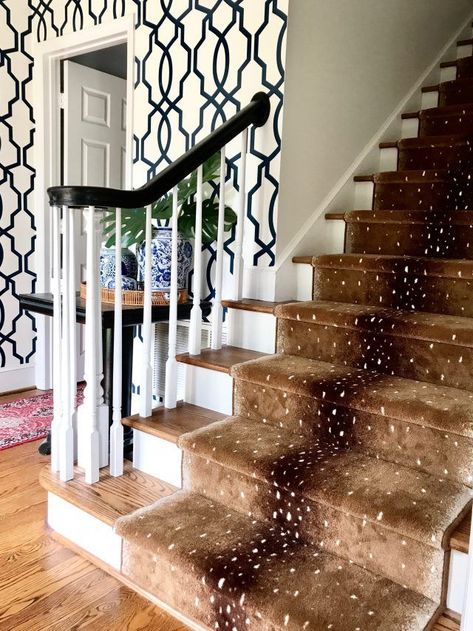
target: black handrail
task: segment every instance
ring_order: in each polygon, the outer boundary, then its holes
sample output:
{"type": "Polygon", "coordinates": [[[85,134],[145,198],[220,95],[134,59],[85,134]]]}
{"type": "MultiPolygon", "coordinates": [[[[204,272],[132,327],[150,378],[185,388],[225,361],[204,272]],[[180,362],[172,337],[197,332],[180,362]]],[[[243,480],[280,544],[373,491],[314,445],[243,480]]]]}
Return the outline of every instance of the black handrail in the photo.
{"type": "Polygon", "coordinates": [[[75,207],[94,206],[102,208],[138,208],[151,204],[159,199],[184,179],[240,133],[252,124],[256,127],[263,126],[268,119],[270,111],[270,104],[268,95],[260,91],[254,95],[250,103],[226,122],[144,185],[136,190],[124,190],[91,186],[59,186],[48,188],[48,193],[50,205],[75,207]]]}

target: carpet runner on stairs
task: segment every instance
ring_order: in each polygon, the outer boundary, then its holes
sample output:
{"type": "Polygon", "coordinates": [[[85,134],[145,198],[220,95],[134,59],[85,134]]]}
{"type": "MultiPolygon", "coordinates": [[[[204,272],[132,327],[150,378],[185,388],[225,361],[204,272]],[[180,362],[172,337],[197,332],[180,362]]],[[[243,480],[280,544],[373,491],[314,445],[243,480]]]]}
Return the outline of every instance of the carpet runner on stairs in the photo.
{"type": "Polygon", "coordinates": [[[472,204],[473,58],[457,61],[458,79],[439,86],[440,106],[420,113],[419,138],[399,141],[399,171],[359,178],[373,184],[373,209],[346,212],[347,236],[345,254],[313,256],[313,301],[276,306],[277,354],[234,366],[234,416],[182,436],[184,490],[117,521],[116,530],[123,538],[123,572],[142,587],[203,626],[216,630],[309,631],[419,631],[431,629],[445,605],[450,533],[471,509],[473,481],[473,222],[472,204]]]}

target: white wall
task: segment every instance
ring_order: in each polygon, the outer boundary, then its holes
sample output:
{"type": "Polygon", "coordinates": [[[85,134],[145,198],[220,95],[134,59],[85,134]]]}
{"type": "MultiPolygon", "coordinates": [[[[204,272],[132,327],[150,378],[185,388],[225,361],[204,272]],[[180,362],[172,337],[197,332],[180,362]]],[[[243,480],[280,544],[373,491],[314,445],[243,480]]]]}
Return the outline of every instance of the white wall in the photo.
{"type": "Polygon", "coordinates": [[[296,0],[289,3],[289,20],[286,67],[285,106],[278,223],[277,259],[294,236],[421,75],[432,62],[455,32],[467,18],[473,7],[469,0],[296,0]]]}

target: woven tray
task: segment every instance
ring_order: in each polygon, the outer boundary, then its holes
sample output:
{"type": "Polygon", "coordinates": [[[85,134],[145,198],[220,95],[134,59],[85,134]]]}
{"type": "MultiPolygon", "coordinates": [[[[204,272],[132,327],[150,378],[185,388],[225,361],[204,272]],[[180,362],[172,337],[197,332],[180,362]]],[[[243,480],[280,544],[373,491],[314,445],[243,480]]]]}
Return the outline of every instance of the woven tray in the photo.
{"type": "MultiPolygon", "coordinates": [[[[143,306],[144,300],[144,290],[122,290],[122,304],[128,306],[143,306]]],[[[169,292],[160,290],[160,291],[152,291],[152,305],[156,306],[169,304],[169,292]]],[[[103,303],[115,303],[115,289],[101,288],[101,299],[103,303]]],[[[185,303],[188,299],[188,293],[187,289],[178,289],[178,303],[185,303]]],[[[80,297],[85,300],[87,295],[86,283],[80,283],[80,297]]]]}

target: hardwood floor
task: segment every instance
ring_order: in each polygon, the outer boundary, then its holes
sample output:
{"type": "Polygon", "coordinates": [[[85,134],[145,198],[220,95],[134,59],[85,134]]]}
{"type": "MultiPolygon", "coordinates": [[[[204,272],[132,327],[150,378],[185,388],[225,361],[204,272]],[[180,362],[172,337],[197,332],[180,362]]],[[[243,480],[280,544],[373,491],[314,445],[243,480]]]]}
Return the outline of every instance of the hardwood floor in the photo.
{"type": "Polygon", "coordinates": [[[16,447],[0,452],[0,631],[70,631],[74,630],[99,631],[185,631],[186,627],[89,562],[55,541],[45,526],[46,506],[46,492],[38,483],[40,471],[49,460],[37,453],[38,442],[16,447]]]}

